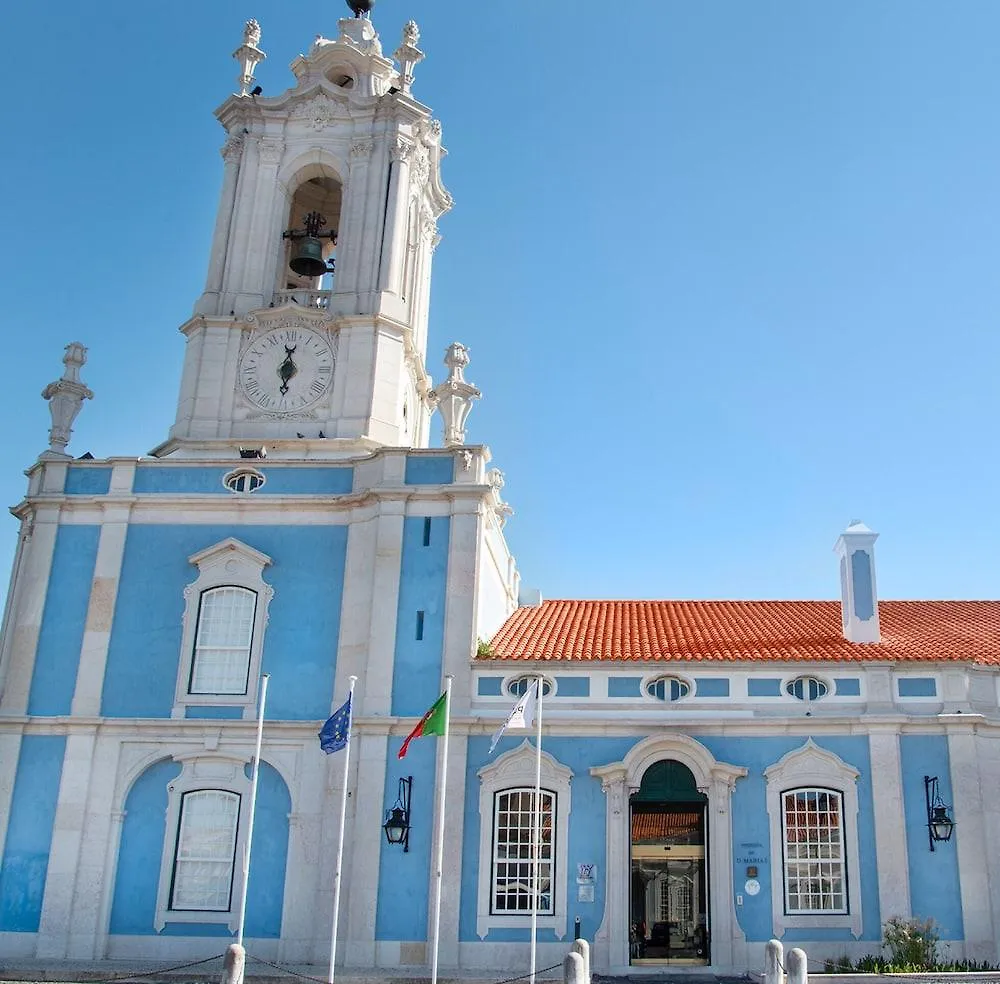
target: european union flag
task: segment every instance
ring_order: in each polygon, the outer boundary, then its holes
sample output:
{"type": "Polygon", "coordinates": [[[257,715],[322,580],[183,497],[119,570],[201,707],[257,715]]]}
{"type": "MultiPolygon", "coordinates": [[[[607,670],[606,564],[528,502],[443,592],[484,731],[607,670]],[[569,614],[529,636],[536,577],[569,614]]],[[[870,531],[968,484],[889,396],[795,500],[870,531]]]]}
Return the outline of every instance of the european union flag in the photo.
{"type": "Polygon", "coordinates": [[[351,717],[351,696],[325,723],[319,733],[319,737],[322,750],[329,754],[339,751],[346,747],[350,737],[351,717]]]}

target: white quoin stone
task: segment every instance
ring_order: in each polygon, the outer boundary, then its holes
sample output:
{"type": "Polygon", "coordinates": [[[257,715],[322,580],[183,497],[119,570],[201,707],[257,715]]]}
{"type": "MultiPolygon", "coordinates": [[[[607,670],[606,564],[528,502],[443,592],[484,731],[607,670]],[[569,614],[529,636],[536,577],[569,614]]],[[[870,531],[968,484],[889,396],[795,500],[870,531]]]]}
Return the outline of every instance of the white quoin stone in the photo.
{"type": "Polygon", "coordinates": [[[49,402],[52,425],[49,432],[49,447],[48,454],[65,455],[65,450],[72,432],[72,426],[82,406],[83,400],[93,398],[93,393],[80,379],[79,371],[86,361],[87,348],[78,342],[74,342],[66,346],[63,361],[65,368],[63,375],[60,379],[47,385],[40,395],[49,402]]]}
{"type": "Polygon", "coordinates": [[[462,343],[454,342],[447,349],[444,361],[449,370],[448,378],[431,392],[430,397],[432,404],[440,409],[444,424],[444,443],[446,447],[459,446],[465,444],[465,425],[474,400],[481,398],[481,392],[473,385],[464,379],[464,369],[470,362],[468,350],[462,343]]]}
{"type": "Polygon", "coordinates": [[[836,541],[835,551],[840,557],[842,620],[844,638],[855,643],[877,643],[881,642],[874,558],[874,544],[878,535],[861,522],[855,519],[836,541]]]}

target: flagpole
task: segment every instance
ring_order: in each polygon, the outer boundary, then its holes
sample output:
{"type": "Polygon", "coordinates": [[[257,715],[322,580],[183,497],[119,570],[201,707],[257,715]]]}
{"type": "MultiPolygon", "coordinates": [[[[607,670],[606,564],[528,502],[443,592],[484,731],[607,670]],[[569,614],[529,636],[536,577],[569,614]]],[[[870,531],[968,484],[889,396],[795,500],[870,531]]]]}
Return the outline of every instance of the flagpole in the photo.
{"type": "Polygon", "coordinates": [[[537,960],[537,923],[540,864],[541,814],[540,786],[541,764],[542,712],[544,679],[539,676],[536,681],[537,689],[537,707],[536,764],[535,775],[533,833],[533,858],[531,928],[530,953],[530,984],[535,984],[537,960]]]}
{"type": "Polygon", "coordinates": [[[440,923],[445,810],[448,762],[448,746],[450,723],[450,699],[453,675],[447,674],[445,678],[445,721],[441,751],[442,761],[440,791],[434,851],[432,894],[433,902],[431,984],[438,984],[438,956],[440,932],[440,923]]]}
{"type": "Polygon", "coordinates": [[[349,677],[349,712],[347,726],[347,742],[344,750],[342,795],[340,808],[339,825],[334,882],[332,927],[331,932],[329,967],[327,979],[328,984],[333,984],[334,980],[339,916],[339,909],[342,878],[342,865],[348,789],[349,765],[351,742],[351,731],[353,723],[353,696],[357,677],[353,675],[349,677]]]}
{"type": "Polygon", "coordinates": [[[249,807],[249,816],[246,833],[243,868],[243,877],[240,893],[239,915],[237,927],[237,944],[243,946],[249,875],[249,870],[260,765],[264,716],[269,674],[264,673],[261,678],[260,694],[254,758],[249,807]]]}

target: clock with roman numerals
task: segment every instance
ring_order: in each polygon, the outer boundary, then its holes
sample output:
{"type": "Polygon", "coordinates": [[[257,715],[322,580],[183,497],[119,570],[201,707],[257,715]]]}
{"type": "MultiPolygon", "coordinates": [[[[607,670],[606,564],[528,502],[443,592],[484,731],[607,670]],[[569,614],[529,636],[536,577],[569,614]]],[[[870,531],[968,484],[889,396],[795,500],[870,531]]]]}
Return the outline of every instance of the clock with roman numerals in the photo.
{"type": "Polygon", "coordinates": [[[278,414],[295,414],[306,410],[323,398],[328,392],[332,383],[334,363],[333,349],[322,334],[305,327],[285,327],[270,330],[254,338],[242,356],[239,371],[240,385],[247,400],[264,412],[278,414]]]}

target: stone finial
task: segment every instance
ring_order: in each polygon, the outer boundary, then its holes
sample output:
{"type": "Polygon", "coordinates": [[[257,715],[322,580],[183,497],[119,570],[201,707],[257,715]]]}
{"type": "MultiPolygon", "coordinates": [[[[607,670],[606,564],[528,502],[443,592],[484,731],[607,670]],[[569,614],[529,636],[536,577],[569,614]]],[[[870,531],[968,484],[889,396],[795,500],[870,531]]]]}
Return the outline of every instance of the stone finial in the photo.
{"type": "Polygon", "coordinates": [[[462,446],[465,442],[465,425],[474,400],[481,398],[481,392],[473,385],[464,379],[464,370],[470,361],[467,347],[457,342],[453,342],[446,351],[444,362],[449,370],[448,377],[429,394],[432,406],[440,410],[444,424],[444,443],[446,447],[462,446]]]}
{"type": "Polygon", "coordinates": [[[72,432],[72,426],[82,406],[83,400],[93,398],[93,393],[80,379],[80,368],[85,364],[87,349],[81,343],[75,342],[66,346],[63,361],[65,368],[62,378],[46,386],[41,395],[49,404],[52,423],[49,433],[49,448],[47,453],[63,456],[72,432]]]}
{"type": "Polygon", "coordinates": [[[240,89],[239,96],[249,96],[254,82],[254,71],[257,64],[266,58],[266,54],[258,47],[261,37],[260,25],[254,18],[246,22],[243,33],[243,44],[233,54],[233,58],[240,62],[241,72],[237,79],[240,89]]]}
{"type": "Polygon", "coordinates": [[[424,59],[425,55],[417,46],[419,42],[419,29],[415,21],[409,20],[404,27],[400,46],[394,53],[393,58],[400,63],[400,88],[405,92],[409,92],[413,82],[413,71],[416,65],[424,59]]]}

